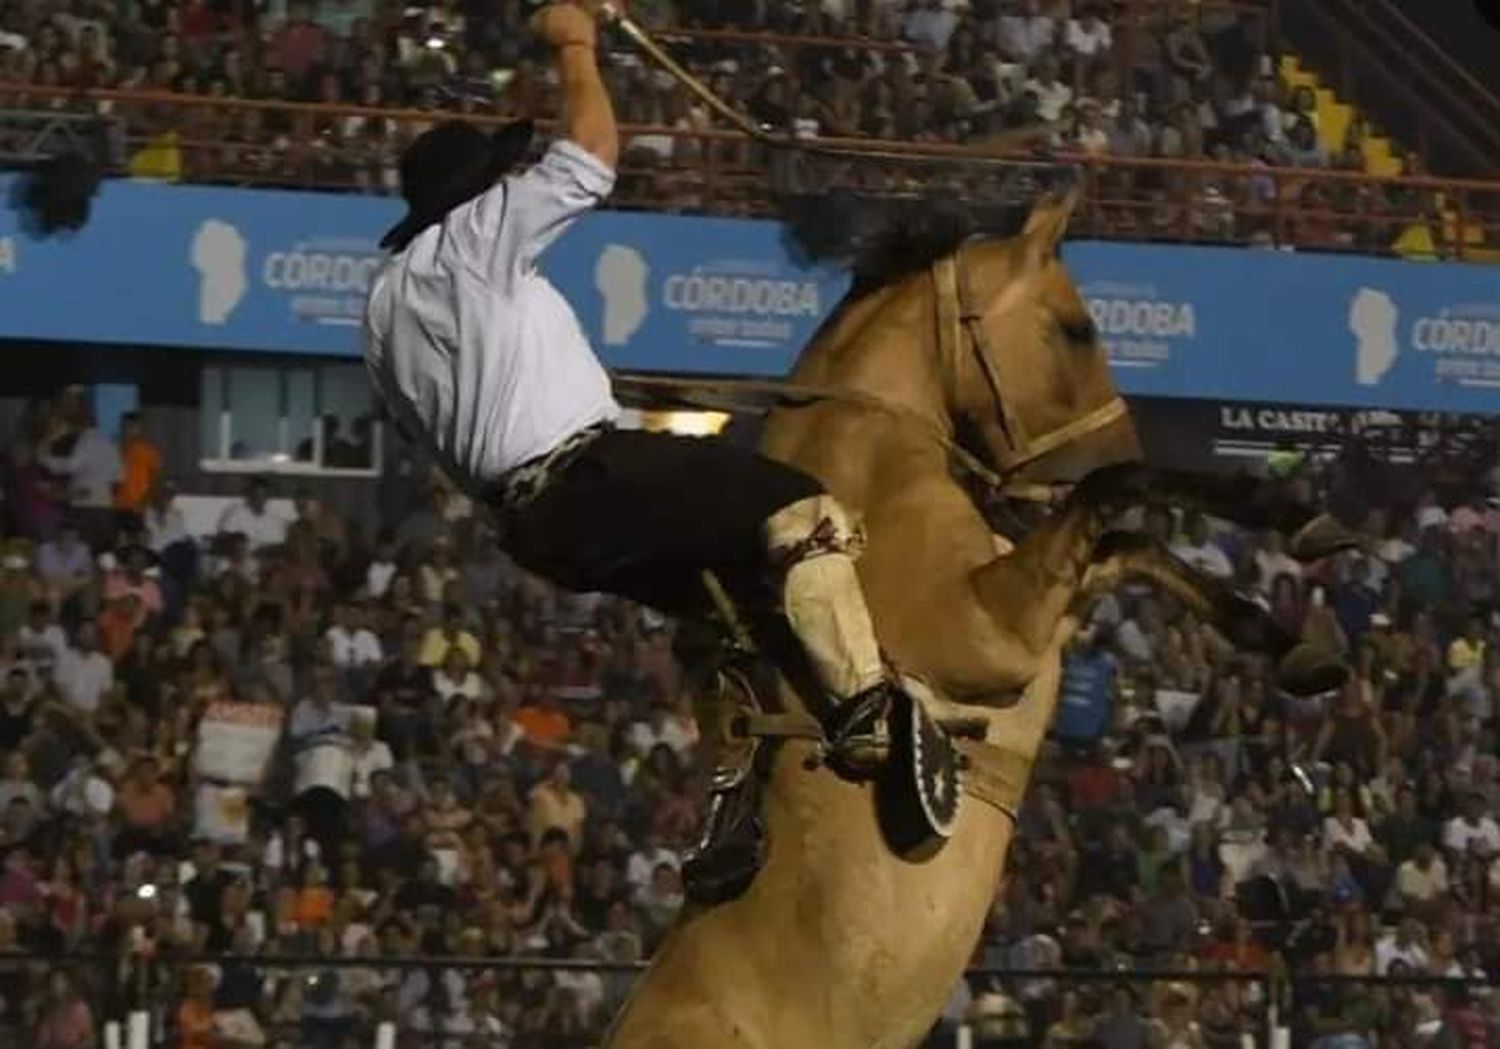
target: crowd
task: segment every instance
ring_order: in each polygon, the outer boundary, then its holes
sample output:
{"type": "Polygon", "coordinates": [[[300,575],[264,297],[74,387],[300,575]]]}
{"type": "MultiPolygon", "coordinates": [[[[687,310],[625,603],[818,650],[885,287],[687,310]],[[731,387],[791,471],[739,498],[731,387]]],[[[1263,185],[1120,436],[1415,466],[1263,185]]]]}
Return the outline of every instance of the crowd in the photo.
{"type": "MultiPolygon", "coordinates": [[[[1387,248],[1406,224],[1426,218],[1430,203],[1351,184],[1280,185],[1252,170],[1269,165],[1362,170],[1364,125],[1355,120],[1339,149],[1324,148],[1312,92],[1286,86],[1268,53],[1267,24],[1238,9],[1172,2],[1138,5],[1118,0],[890,0],[730,3],[707,0],[649,0],[631,9],[648,26],[810,33],[823,43],[771,44],[678,39],[673,48],[713,89],[771,127],[800,136],[980,143],[1019,128],[1033,129],[1025,144],[1095,155],[1221,160],[1246,165],[1246,174],[1184,181],[1149,171],[1113,171],[1098,196],[1115,204],[1090,212],[1099,233],[1237,240],[1270,237],[1320,247],[1387,248]],[[1350,216],[1378,210],[1401,216],[1387,225],[1329,219],[1329,211],[1350,216]],[[1271,219],[1276,202],[1304,206],[1293,231],[1271,219]]],[[[268,3],[168,0],[33,2],[0,2],[0,80],[11,105],[69,108],[66,98],[32,96],[21,86],[138,88],[200,96],[446,111],[552,113],[556,76],[530,45],[522,0],[447,0],[411,5],[365,0],[278,0],[268,3]]],[[[428,120],[298,114],[273,109],[119,103],[105,107],[130,131],[130,171],[146,177],[393,190],[399,150],[428,120]]],[[[705,108],[670,77],[648,66],[622,38],[606,54],[608,77],[625,122],[652,127],[628,138],[619,201],[749,212],[766,208],[767,159],[736,140],[692,137],[716,126],[705,108]]],[[[785,180],[880,193],[911,190],[939,175],[922,165],[813,164],[785,180]]]]}
{"type": "MultiPolygon", "coordinates": [[[[682,903],[679,859],[700,832],[703,778],[689,696],[672,655],[672,626],[644,608],[557,591],[520,572],[503,556],[483,515],[424,470],[381,500],[388,514],[336,513],[309,487],[278,500],[256,479],[194,533],[139,418],[125,416],[119,440],[94,423],[85,391],[75,389],[28,417],[9,444],[0,599],[0,1033],[41,1049],[100,1046],[104,1023],[143,1009],[164,1046],[367,1046],[382,1021],[396,1024],[404,1044],[478,1044],[531,1049],[590,1046],[630,986],[630,973],[323,965],[317,959],[528,956],[628,963],[648,958],[682,903]],[[27,959],[38,952],[97,960],[57,966],[27,959]],[[239,960],[188,965],[205,953],[239,960]]],[[[1500,504],[1482,475],[1432,488],[1420,472],[1399,486],[1363,485],[1371,549],[1300,567],[1275,539],[1149,508],[1140,523],[1187,561],[1257,592],[1284,627],[1346,652],[1356,673],[1341,693],[1300,701],[1278,693],[1262,660],[1232,648],[1158,592],[1130,587],[1100,602],[1067,661],[1056,733],[1041,761],[976,963],[984,967],[1229,974],[1110,984],[974,976],[956,990],[946,1022],[971,1024],[978,1045],[1240,1046],[1244,1031],[1264,1032],[1268,985],[1236,971],[1291,983],[1296,1046],[1489,1045],[1499,1031],[1486,985],[1362,985],[1325,976],[1485,977],[1500,970],[1500,765],[1493,733],[1500,660],[1495,621],[1500,504]]],[[[1317,466],[1296,483],[1321,484],[1317,466]]]]}

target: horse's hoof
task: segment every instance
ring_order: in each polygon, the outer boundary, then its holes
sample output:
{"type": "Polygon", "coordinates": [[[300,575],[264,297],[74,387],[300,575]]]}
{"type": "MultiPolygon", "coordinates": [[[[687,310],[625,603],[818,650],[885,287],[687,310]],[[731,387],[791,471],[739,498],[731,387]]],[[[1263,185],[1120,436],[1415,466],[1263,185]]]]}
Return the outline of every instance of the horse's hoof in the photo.
{"type": "Polygon", "coordinates": [[[1366,537],[1343,524],[1329,514],[1322,514],[1305,523],[1289,540],[1288,551],[1291,557],[1302,563],[1314,562],[1342,551],[1361,547],[1366,542],[1366,537]]]}
{"type": "Polygon", "coordinates": [[[1282,690],[1295,697],[1309,697],[1338,690],[1347,682],[1351,674],[1350,668],[1338,653],[1307,643],[1300,643],[1280,660],[1277,669],[1277,683],[1282,690]]]}

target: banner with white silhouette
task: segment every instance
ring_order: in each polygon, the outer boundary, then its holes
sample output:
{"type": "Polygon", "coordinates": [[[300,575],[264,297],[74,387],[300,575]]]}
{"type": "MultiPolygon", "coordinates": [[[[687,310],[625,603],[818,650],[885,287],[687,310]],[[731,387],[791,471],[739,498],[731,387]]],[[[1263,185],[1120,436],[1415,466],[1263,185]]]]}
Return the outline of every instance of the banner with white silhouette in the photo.
{"type": "MultiPolygon", "coordinates": [[[[1128,395],[1339,407],[1500,413],[1500,267],[1167,244],[1069,242],[1063,255],[1128,395]]],[[[0,211],[0,337],[357,357],[365,296],[385,257],[376,242],[403,211],[400,201],[381,197],[162,185],[113,180],[102,188],[88,225],[75,234],[38,240],[13,209],[0,211]]],[[[845,293],[848,275],[831,266],[811,266],[792,254],[780,224],[754,220],[600,211],[583,216],[543,257],[540,267],[568,300],[603,359],[612,367],[682,373],[782,375],[845,293]]],[[[1003,378],[1008,333],[996,330],[1003,378]]],[[[11,193],[14,181],[0,178],[0,192],[11,193]]]]}

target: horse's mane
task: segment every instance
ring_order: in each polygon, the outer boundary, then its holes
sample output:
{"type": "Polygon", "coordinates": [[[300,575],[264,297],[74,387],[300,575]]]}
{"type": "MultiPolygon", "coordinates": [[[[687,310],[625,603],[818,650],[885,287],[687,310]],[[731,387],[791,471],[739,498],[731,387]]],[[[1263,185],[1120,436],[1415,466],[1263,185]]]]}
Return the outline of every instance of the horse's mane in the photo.
{"type": "Polygon", "coordinates": [[[857,298],[927,269],[974,236],[1013,232],[1016,216],[1010,207],[982,215],[950,198],[923,198],[873,199],[840,194],[795,197],[784,200],[782,210],[793,245],[810,260],[822,262],[834,261],[846,265],[854,276],[850,296],[857,298]]]}

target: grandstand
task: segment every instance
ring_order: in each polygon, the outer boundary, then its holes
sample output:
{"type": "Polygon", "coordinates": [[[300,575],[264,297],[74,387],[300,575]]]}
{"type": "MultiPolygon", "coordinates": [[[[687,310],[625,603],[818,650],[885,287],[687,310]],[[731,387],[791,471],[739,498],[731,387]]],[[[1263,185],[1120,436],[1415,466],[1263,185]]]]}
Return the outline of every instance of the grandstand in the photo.
{"type": "MultiPolygon", "coordinates": [[[[0,216],[0,330],[9,356],[0,403],[6,433],[0,613],[0,1047],[466,1046],[594,1047],[684,902],[680,858],[700,834],[706,773],[670,623],[645,607],[551,588],[507,559],[488,518],[382,420],[353,342],[404,146],[443,116],[554,121],[558,86],[528,35],[520,0],[0,2],[0,161],[8,194],[62,153],[104,182],[75,231],[44,238],[17,213],[0,216]]],[[[1065,667],[1062,714],[1036,775],[982,941],[929,1046],[1500,1046],[1500,463],[1493,419],[1500,411],[1500,197],[1500,109],[1489,72],[1460,62],[1445,25],[1388,0],[757,0],[641,0],[631,11],[717,95],[815,151],[774,150],[733,130],[617,33],[601,52],[626,135],[613,213],[558,244],[554,274],[613,367],[704,377],[781,374],[842,292],[841,277],[790,256],[773,224],[790,202],[835,199],[875,210],[934,193],[998,211],[1036,195],[1044,170],[1075,168],[1083,182],[1068,255],[1155,457],[1196,470],[1255,470],[1363,518],[1369,547],[1301,567],[1273,537],[1151,507],[1142,521],[1185,561],[1256,594],[1285,628],[1343,651],[1357,672],[1340,693],[1300,702],[1277,692],[1263,659],[1238,651],[1160,591],[1132,586],[1100,602],[1065,667]]],[[[726,418],[641,399],[638,424],[717,432],[726,418]]]]}

